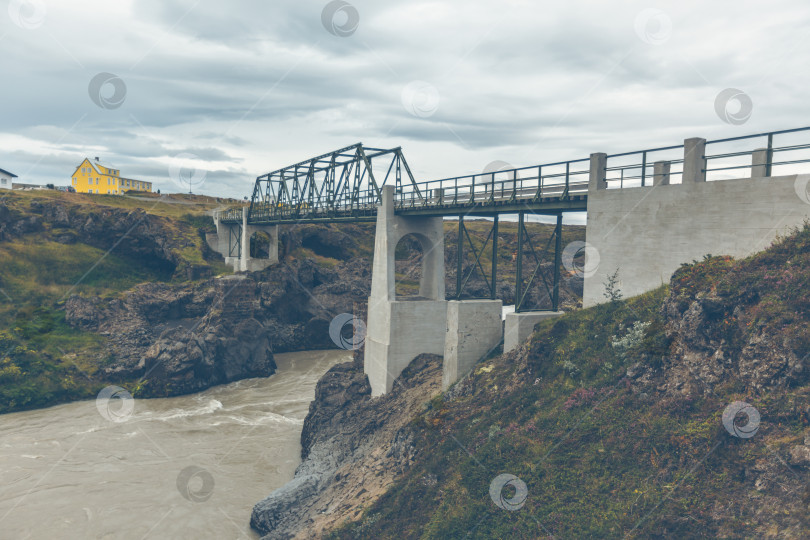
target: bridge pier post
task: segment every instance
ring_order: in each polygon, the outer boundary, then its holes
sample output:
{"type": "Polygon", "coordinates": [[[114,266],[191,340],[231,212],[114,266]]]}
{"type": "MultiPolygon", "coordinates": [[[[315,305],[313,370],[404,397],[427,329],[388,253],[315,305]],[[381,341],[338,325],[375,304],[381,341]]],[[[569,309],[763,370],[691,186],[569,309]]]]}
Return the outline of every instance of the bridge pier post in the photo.
{"type": "Polygon", "coordinates": [[[508,352],[520,346],[533,334],[535,325],[546,319],[559,316],[565,313],[560,311],[555,312],[551,311],[540,311],[536,312],[507,313],[504,326],[504,353],[508,352]]]}
{"type": "Polygon", "coordinates": [[[219,211],[214,211],[213,219],[214,219],[216,230],[215,234],[206,237],[210,247],[227,258],[228,248],[228,236],[229,232],[228,230],[229,226],[221,222],[221,216],[219,211]]]}
{"type": "Polygon", "coordinates": [[[706,162],[705,153],[706,139],[700,138],[692,138],[684,140],[684,155],[682,179],[683,184],[706,182],[706,162]]]}
{"type": "Polygon", "coordinates": [[[761,148],[752,152],[752,157],[751,176],[752,178],[769,176],[768,169],[768,165],[772,160],[772,151],[767,148],[761,148]]]}
{"type": "Polygon", "coordinates": [[[671,162],[667,161],[658,161],[654,163],[653,170],[653,186],[665,185],[669,185],[670,183],[671,162]]]}
{"type": "Polygon", "coordinates": [[[447,303],[445,299],[444,270],[444,240],[443,221],[441,217],[412,217],[396,216],[394,212],[394,186],[382,186],[382,205],[378,208],[373,263],[371,294],[368,301],[368,318],[364,360],[364,370],[369,379],[374,397],[391,391],[395,380],[416,356],[425,353],[443,355],[445,346],[447,303]],[[423,256],[419,298],[411,299],[396,299],[395,251],[400,238],[412,233],[421,244],[423,256]]]}
{"type": "Polygon", "coordinates": [[[448,300],[447,311],[447,325],[444,351],[443,374],[443,389],[447,388],[468,372],[483,358],[493,351],[501,342],[503,336],[502,309],[502,300],[448,300]]]}

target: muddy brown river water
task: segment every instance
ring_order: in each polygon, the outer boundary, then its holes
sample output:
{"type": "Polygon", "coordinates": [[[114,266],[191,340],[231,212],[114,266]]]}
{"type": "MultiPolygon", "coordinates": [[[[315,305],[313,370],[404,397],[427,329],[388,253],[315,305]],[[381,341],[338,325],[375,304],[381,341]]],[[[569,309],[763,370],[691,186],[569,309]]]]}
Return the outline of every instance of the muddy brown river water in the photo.
{"type": "Polygon", "coordinates": [[[351,359],[351,351],[318,351],[276,355],[278,372],[270,378],[244,380],[191,395],[164,399],[110,401],[111,414],[103,414],[95,401],[77,402],[40,410],[0,415],[0,539],[113,539],[255,539],[259,536],[248,528],[252,505],[291,479],[300,459],[300,433],[318,379],[333,364],[351,359]],[[124,406],[134,405],[130,414],[124,406]]]}

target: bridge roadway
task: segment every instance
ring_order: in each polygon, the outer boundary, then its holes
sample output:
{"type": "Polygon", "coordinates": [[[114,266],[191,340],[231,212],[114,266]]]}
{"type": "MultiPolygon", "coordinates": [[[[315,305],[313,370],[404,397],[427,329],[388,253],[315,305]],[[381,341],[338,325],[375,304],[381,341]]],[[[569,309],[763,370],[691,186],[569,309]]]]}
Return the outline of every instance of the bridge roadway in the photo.
{"type": "MultiPolygon", "coordinates": [[[[571,185],[577,190],[565,197],[561,192],[555,195],[544,193],[537,199],[534,190],[519,191],[513,194],[491,196],[491,191],[475,193],[472,200],[468,195],[461,200],[454,196],[434,197],[427,197],[422,201],[415,197],[413,192],[404,194],[402,198],[395,201],[395,214],[430,217],[441,216],[481,216],[490,217],[501,214],[515,214],[528,211],[540,215],[556,215],[562,212],[583,211],[587,210],[587,183],[571,185]]],[[[318,207],[310,211],[306,208],[280,208],[278,213],[272,215],[249,211],[248,223],[252,225],[273,225],[336,222],[375,222],[377,213],[378,203],[365,203],[361,205],[349,205],[318,207]]],[[[241,209],[231,210],[222,219],[223,223],[237,224],[242,222],[241,209]]]]}
{"type": "MultiPolygon", "coordinates": [[[[534,194],[518,194],[514,197],[497,195],[493,199],[485,193],[475,194],[475,203],[469,200],[461,202],[446,196],[439,202],[438,198],[420,203],[412,199],[395,202],[395,211],[397,215],[433,217],[438,216],[485,216],[490,217],[501,214],[516,214],[526,211],[540,215],[556,215],[562,212],[585,211],[587,207],[587,183],[582,194],[565,197],[545,195],[539,199],[534,198],[534,194]]],[[[324,208],[318,208],[313,211],[291,209],[276,216],[248,214],[248,223],[252,225],[275,225],[330,222],[375,222],[378,204],[366,203],[359,207],[349,205],[324,208]]],[[[237,209],[236,213],[230,213],[223,217],[223,223],[235,224],[242,222],[241,211],[237,209]]]]}

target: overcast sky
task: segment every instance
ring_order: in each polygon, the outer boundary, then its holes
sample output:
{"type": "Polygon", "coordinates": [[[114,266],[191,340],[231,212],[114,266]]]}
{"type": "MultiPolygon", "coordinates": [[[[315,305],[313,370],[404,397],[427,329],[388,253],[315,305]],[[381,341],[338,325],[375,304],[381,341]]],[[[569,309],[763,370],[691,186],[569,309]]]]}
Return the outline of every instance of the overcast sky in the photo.
{"type": "Polygon", "coordinates": [[[181,190],[172,180],[178,164],[197,167],[194,192],[237,197],[249,195],[256,176],[357,141],[375,147],[401,146],[418,181],[479,172],[495,159],[521,166],[585,157],[593,151],[618,152],[679,143],[686,137],[718,138],[807,125],[810,108],[810,8],[805,0],[760,2],[733,1],[621,2],[451,1],[429,2],[267,0],[122,0],[108,1],[4,0],[8,9],[0,12],[0,47],[3,60],[0,108],[0,167],[19,175],[22,182],[65,184],[83,157],[98,156],[119,168],[124,176],[153,181],[163,192],[181,190]],[[730,87],[744,94],[717,114],[717,96],[730,87]]]}

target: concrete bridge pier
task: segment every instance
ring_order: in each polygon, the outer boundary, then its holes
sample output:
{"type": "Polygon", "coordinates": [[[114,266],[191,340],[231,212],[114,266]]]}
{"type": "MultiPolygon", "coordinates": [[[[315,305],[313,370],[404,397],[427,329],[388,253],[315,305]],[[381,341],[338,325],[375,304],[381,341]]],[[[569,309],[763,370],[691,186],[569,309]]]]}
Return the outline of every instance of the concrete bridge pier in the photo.
{"type": "Polygon", "coordinates": [[[235,271],[259,271],[279,261],[278,254],[278,225],[268,226],[256,226],[248,224],[248,207],[243,207],[241,223],[223,222],[220,212],[214,212],[213,218],[218,232],[206,234],[206,241],[211,248],[224,256],[226,264],[232,265],[235,271]],[[269,239],[267,257],[251,257],[251,238],[258,232],[266,234],[269,239]]]}
{"type": "Polygon", "coordinates": [[[371,292],[368,305],[368,319],[365,343],[364,370],[369,379],[374,397],[391,391],[395,380],[417,355],[427,353],[443,356],[443,388],[449,387],[500,344],[503,334],[501,318],[502,302],[498,300],[477,300],[445,301],[443,218],[439,217],[408,217],[394,215],[394,186],[383,186],[382,191],[382,205],[378,208],[371,292]],[[402,238],[410,234],[420,242],[423,255],[419,297],[396,298],[395,267],[395,254],[397,245],[402,238]]]}
{"type": "Polygon", "coordinates": [[[508,313],[505,319],[504,342],[504,353],[508,352],[515,349],[521,345],[533,334],[535,325],[545,319],[560,316],[565,312],[541,311],[537,312],[508,313]]]}
{"type": "Polygon", "coordinates": [[[483,358],[493,351],[500,344],[503,337],[502,315],[502,300],[453,300],[448,302],[443,369],[443,388],[446,389],[468,372],[483,358]]]}
{"type": "Polygon", "coordinates": [[[368,304],[368,320],[365,344],[364,369],[369,379],[373,397],[389,392],[392,388],[394,381],[415,357],[424,353],[444,355],[447,302],[445,298],[444,271],[444,242],[443,221],[441,217],[404,217],[394,215],[394,186],[382,186],[382,205],[378,208],[371,292],[368,304]],[[414,235],[421,245],[423,256],[419,296],[412,299],[397,299],[395,277],[395,252],[398,242],[408,234],[414,235]]]}

